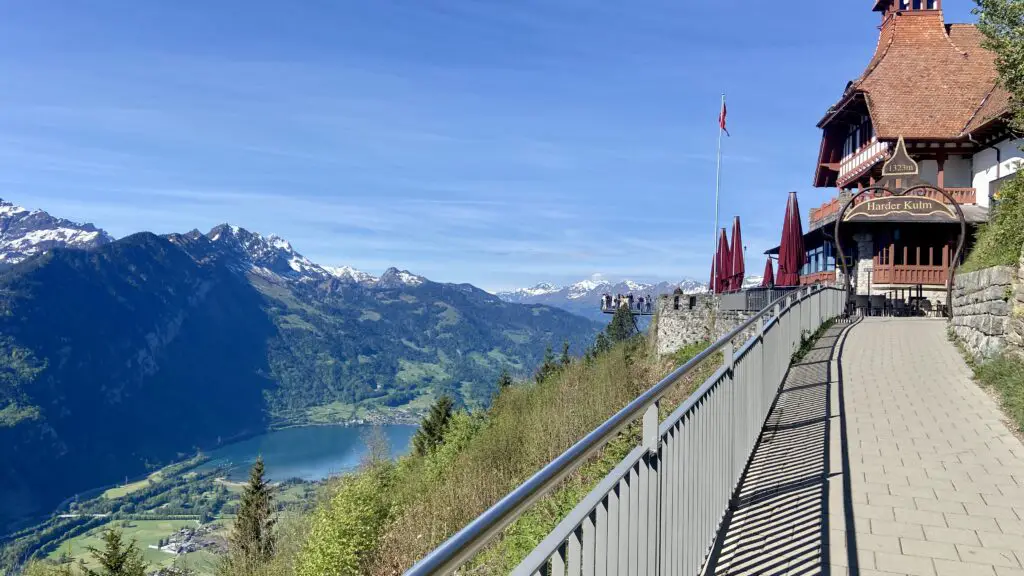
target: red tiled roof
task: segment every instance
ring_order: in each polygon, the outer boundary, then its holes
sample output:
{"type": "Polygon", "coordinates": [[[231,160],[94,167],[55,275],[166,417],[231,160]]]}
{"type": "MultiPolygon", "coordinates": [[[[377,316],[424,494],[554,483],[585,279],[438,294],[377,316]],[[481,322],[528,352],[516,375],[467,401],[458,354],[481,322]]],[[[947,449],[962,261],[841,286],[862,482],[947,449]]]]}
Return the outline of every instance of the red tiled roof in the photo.
{"type": "MultiPolygon", "coordinates": [[[[965,132],[1007,112],[1008,93],[997,85],[993,54],[981,46],[983,35],[973,24],[945,24],[940,10],[920,10],[894,13],[884,22],[875,53],[863,74],[848,86],[843,98],[832,110],[836,110],[857,93],[864,94],[877,136],[884,139],[894,139],[901,135],[909,139],[957,139],[963,137],[965,132]]],[[[829,123],[827,115],[822,124],[829,123]]]]}

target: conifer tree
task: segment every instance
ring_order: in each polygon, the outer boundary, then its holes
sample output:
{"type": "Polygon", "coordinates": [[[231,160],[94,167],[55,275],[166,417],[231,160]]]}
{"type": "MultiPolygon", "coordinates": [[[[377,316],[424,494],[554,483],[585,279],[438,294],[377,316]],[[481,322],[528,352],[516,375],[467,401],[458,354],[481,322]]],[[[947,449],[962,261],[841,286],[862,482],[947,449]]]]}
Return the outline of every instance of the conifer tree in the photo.
{"type": "Polygon", "coordinates": [[[429,413],[423,420],[413,439],[413,444],[416,454],[424,456],[432,452],[435,448],[443,443],[445,433],[451,418],[453,406],[453,401],[449,396],[445,395],[439,398],[431,408],[429,413]]]}
{"type": "Polygon", "coordinates": [[[498,391],[503,390],[513,385],[514,381],[507,369],[503,369],[497,383],[498,391]]]}
{"type": "Polygon", "coordinates": [[[233,568],[232,573],[251,573],[268,562],[272,558],[275,544],[274,528],[275,520],[272,516],[272,488],[264,477],[265,469],[262,457],[258,456],[250,472],[250,478],[243,492],[230,539],[230,549],[228,562],[233,568]]]}
{"type": "Polygon", "coordinates": [[[126,545],[123,541],[121,530],[110,528],[103,534],[104,549],[100,550],[94,547],[88,547],[89,551],[100,567],[99,571],[84,567],[87,576],[145,576],[146,566],[141,553],[133,540],[126,545]]]}
{"type": "Polygon", "coordinates": [[[625,341],[632,337],[635,333],[635,328],[632,314],[628,307],[623,306],[616,311],[607,329],[608,337],[613,344],[625,341]]]}
{"type": "Polygon", "coordinates": [[[562,367],[568,366],[571,362],[571,357],[569,351],[570,346],[568,341],[564,341],[563,344],[562,354],[560,359],[560,363],[562,367]]]}
{"type": "Polygon", "coordinates": [[[557,370],[558,366],[555,362],[551,346],[547,346],[543,360],[543,361],[536,374],[535,379],[537,383],[541,382],[548,376],[557,370]]]}
{"type": "Polygon", "coordinates": [[[596,338],[594,349],[594,355],[595,357],[605,352],[611,348],[611,344],[604,330],[603,332],[599,332],[596,338]]]}

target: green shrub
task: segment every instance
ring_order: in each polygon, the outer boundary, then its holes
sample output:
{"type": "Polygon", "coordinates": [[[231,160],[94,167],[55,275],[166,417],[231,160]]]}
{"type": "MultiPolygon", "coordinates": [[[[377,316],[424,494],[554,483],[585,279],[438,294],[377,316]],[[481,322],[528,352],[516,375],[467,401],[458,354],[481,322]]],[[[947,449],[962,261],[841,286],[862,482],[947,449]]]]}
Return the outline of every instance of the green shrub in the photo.
{"type": "Polygon", "coordinates": [[[961,271],[969,272],[1000,265],[1017,265],[1024,242],[1024,171],[1020,171],[1000,189],[998,204],[992,211],[989,222],[980,226],[975,237],[974,247],[961,267],[961,271]]]}
{"type": "Polygon", "coordinates": [[[391,517],[392,511],[392,490],[394,482],[394,465],[379,463],[358,474],[346,476],[337,482],[329,499],[315,511],[309,521],[307,539],[296,562],[295,571],[298,576],[344,576],[361,574],[381,534],[391,517]]]}

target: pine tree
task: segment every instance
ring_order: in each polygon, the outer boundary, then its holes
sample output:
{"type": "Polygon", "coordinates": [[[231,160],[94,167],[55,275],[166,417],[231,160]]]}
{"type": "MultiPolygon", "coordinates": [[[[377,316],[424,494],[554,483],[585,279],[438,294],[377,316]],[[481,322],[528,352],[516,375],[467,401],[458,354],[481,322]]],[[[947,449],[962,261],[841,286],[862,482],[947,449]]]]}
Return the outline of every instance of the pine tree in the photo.
{"type": "Polygon", "coordinates": [[[557,370],[558,366],[555,362],[552,349],[549,345],[546,349],[544,357],[541,365],[538,369],[535,378],[536,382],[539,383],[557,370]]]}
{"type": "Polygon", "coordinates": [[[595,343],[594,348],[594,355],[595,357],[599,355],[608,351],[611,347],[611,343],[608,338],[605,332],[603,331],[598,333],[595,343]]]}
{"type": "Polygon", "coordinates": [[[443,443],[443,438],[451,418],[453,403],[451,397],[444,395],[435,402],[427,416],[423,420],[419,429],[413,437],[414,452],[419,455],[424,456],[432,452],[435,448],[443,443]]]}
{"type": "Polygon", "coordinates": [[[507,369],[503,369],[497,383],[498,391],[503,390],[513,385],[514,381],[507,369]]]}
{"type": "Polygon", "coordinates": [[[569,351],[570,346],[568,341],[564,341],[563,344],[562,354],[560,359],[560,363],[562,367],[568,366],[571,362],[571,357],[569,351]]]}
{"type": "Polygon", "coordinates": [[[145,576],[146,566],[141,553],[134,540],[126,545],[123,541],[121,531],[111,527],[103,534],[104,546],[103,551],[93,547],[87,548],[100,567],[100,571],[96,571],[90,568],[85,568],[86,576],[145,576]]]}
{"type": "Polygon", "coordinates": [[[249,481],[243,492],[230,539],[230,563],[234,568],[234,573],[249,573],[264,565],[272,558],[275,544],[272,498],[272,488],[264,477],[264,463],[260,455],[251,469],[249,481]]]}
{"type": "Polygon", "coordinates": [[[635,333],[635,328],[632,313],[627,307],[623,306],[616,311],[607,329],[608,337],[613,344],[625,341],[632,337],[635,333]]]}

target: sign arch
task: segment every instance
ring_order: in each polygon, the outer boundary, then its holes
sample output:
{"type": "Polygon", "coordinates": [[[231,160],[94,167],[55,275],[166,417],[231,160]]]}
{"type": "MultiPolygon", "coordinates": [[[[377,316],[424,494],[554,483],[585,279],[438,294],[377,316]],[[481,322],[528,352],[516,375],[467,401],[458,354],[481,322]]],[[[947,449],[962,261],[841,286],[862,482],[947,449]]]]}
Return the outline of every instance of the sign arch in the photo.
{"type": "Polygon", "coordinates": [[[959,221],[960,231],[954,256],[950,259],[946,283],[946,307],[948,317],[952,317],[952,291],[956,266],[962,255],[966,237],[966,218],[960,205],[951,194],[942,188],[920,181],[917,164],[907,153],[901,136],[893,153],[883,168],[879,184],[861,189],[843,204],[836,217],[832,238],[844,277],[844,286],[847,293],[851,292],[850,272],[843,249],[841,232],[843,224],[858,216],[860,221],[876,219],[880,220],[896,214],[904,214],[921,218],[926,221],[949,222],[959,221]],[[938,200],[936,196],[945,197],[945,204],[938,200]],[[866,195],[870,195],[868,199],[857,201],[866,195]]]}

